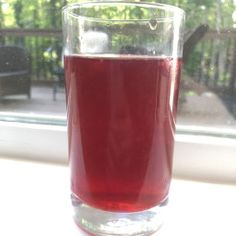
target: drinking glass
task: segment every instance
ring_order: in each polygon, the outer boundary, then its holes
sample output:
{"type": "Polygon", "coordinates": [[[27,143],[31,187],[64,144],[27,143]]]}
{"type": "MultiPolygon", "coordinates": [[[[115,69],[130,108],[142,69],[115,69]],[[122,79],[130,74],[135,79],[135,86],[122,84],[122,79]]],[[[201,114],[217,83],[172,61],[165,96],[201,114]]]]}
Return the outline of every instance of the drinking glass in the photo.
{"type": "Polygon", "coordinates": [[[162,222],[162,214],[167,202],[172,170],[172,161],[174,142],[175,124],[182,56],[184,11],[174,6],[142,2],[114,1],[95,1],[91,2],[68,5],[63,10],[64,62],[66,82],[66,90],[68,125],[69,161],[71,172],[71,181],[72,203],[75,212],[74,217],[76,224],[84,230],[95,235],[148,235],[158,230],[162,222]]]}

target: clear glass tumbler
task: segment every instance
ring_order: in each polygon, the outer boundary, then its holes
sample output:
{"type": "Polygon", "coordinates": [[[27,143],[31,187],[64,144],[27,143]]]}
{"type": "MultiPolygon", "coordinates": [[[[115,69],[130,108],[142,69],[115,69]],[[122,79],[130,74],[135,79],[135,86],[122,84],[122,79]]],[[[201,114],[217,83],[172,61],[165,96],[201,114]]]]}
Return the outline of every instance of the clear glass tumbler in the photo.
{"type": "Polygon", "coordinates": [[[84,230],[95,235],[148,235],[158,230],[162,222],[162,212],[167,202],[172,170],[172,162],[174,143],[175,121],[182,60],[184,11],[174,6],[141,2],[111,1],[97,1],[92,2],[68,5],[63,10],[64,60],[66,83],[67,113],[68,117],[69,159],[71,171],[71,180],[72,202],[75,213],[74,219],[78,226],[84,230]]]}

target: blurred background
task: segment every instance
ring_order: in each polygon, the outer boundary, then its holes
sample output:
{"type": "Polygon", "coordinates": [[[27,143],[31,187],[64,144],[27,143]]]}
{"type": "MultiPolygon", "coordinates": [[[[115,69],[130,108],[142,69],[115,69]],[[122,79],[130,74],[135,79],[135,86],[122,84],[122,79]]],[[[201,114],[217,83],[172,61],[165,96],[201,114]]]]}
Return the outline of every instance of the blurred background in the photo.
{"type": "MultiPolygon", "coordinates": [[[[62,49],[61,10],[63,6],[69,3],[82,1],[56,0],[0,0],[0,63],[7,55],[17,61],[22,63],[22,68],[14,68],[10,65],[5,69],[1,65],[0,72],[0,120],[17,120],[41,122],[49,122],[66,125],[66,111],[64,87],[64,79],[62,59],[62,49]],[[15,47],[21,47],[25,51],[17,53],[15,47]],[[3,53],[6,46],[9,48],[3,53]],[[10,66],[10,72],[6,71],[10,66]]],[[[208,25],[208,30],[192,49],[184,64],[179,103],[179,109],[177,121],[180,127],[185,125],[218,128],[226,128],[235,132],[236,128],[236,0],[231,0],[161,0],[157,2],[179,6],[186,11],[186,36],[202,25],[208,25]]],[[[132,16],[143,13],[131,10],[125,14],[132,16]]],[[[110,12],[103,12],[109,16],[116,13],[110,12]]]]}

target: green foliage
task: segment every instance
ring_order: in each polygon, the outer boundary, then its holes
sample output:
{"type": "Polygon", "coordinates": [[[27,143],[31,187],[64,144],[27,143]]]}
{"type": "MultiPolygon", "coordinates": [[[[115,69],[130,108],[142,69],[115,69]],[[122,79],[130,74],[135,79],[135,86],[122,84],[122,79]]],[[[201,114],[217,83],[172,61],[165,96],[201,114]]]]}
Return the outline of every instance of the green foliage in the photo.
{"type": "Polygon", "coordinates": [[[190,54],[188,61],[185,65],[185,69],[187,73],[187,74],[191,75],[195,75],[193,74],[198,70],[201,65],[201,61],[202,53],[200,51],[196,50],[195,49],[195,53],[190,54]]]}
{"type": "Polygon", "coordinates": [[[16,21],[17,26],[22,27],[23,27],[22,14],[23,5],[22,1],[18,0],[14,3],[13,7],[14,9],[15,22],[16,21]]]}
{"type": "MultiPolygon", "coordinates": [[[[0,28],[34,28],[61,29],[61,8],[68,3],[83,2],[88,0],[7,0],[5,1],[0,1],[0,28]]],[[[186,13],[186,27],[192,29],[200,24],[204,23],[209,25],[211,29],[232,28],[236,22],[233,22],[232,15],[236,8],[233,0],[163,0],[158,0],[159,3],[174,5],[184,9],[186,13]]],[[[32,53],[35,58],[38,57],[39,62],[41,60],[40,55],[46,62],[50,63],[54,58],[61,59],[58,52],[61,47],[59,40],[51,40],[50,42],[46,39],[41,41],[35,38],[30,40],[15,39],[14,43],[26,43],[28,48],[37,47],[36,51],[32,53]],[[49,50],[49,46],[54,49],[49,50]],[[41,54],[38,52],[42,51],[41,54]]],[[[105,10],[98,16],[107,19],[113,18],[118,14],[122,14],[123,19],[127,19],[137,17],[144,18],[149,17],[148,12],[143,9],[131,8],[126,10],[121,7],[118,12],[116,9],[105,10]]],[[[205,51],[203,56],[202,48],[198,46],[190,57],[188,62],[185,66],[187,73],[192,75],[200,65],[202,57],[206,58],[206,62],[210,60],[210,54],[211,50],[209,47],[204,49],[205,51]]],[[[225,75],[220,78],[220,81],[224,81],[229,79],[229,75],[225,75]]],[[[97,10],[93,8],[89,14],[94,15],[98,14],[97,10]]],[[[122,42],[123,39],[117,36],[117,42],[122,42]]],[[[211,76],[213,72],[209,69],[206,73],[211,76]]],[[[0,43],[3,43],[3,38],[0,38],[0,43]]],[[[156,2],[158,1],[148,0],[150,2],[156,2]]],[[[34,68],[38,67],[35,63],[34,68]]]]}
{"type": "MultiPolygon", "coordinates": [[[[7,3],[0,2],[0,12],[1,26],[10,27],[19,27],[30,28],[34,27],[41,28],[61,28],[61,8],[67,3],[83,2],[84,0],[21,0],[8,0],[7,3]]],[[[184,9],[186,12],[187,19],[186,24],[189,27],[193,27],[201,23],[208,23],[212,28],[216,28],[217,17],[217,4],[220,4],[221,18],[222,23],[221,28],[228,27],[232,27],[233,24],[232,15],[235,9],[234,1],[230,0],[219,1],[205,0],[160,0],[157,2],[161,3],[175,5],[184,9]]],[[[132,9],[131,8],[127,11],[124,11],[124,15],[127,17],[141,16],[146,14],[141,10],[136,8],[132,9]]],[[[111,18],[117,13],[115,9],[108,11],[105,8],[104,13],[104,17],[111,18]]]]}
{"type": "Polygon", "coordinates": [[[0,2],[0,13],[2,12],[1,16],[0,16],[2,27],[13,28],[18,27],[23,28],[61,28],[61,9],[65,4],[66,1],[58,0],[9,0],[3,3],[0,2]]]}

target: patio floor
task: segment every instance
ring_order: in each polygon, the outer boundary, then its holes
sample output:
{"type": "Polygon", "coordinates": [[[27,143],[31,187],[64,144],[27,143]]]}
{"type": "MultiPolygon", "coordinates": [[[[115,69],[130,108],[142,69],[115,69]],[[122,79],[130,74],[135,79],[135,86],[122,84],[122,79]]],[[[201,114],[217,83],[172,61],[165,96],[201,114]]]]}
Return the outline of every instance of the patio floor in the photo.
{"type": "MultiPolygon", "coordinates": [[[[179,110],[177,120],[178,124],[185,125],[198,125],[207,126],[235,128],[236,130],[236,120],[233,114],[227,108],[222,100],[215,94],[208,91],[200,95],[188,96],[183,103],[179,104],[179,110]]],[[[19,96],[10,96],[6,97],[0,101],[0,112],[11,112],[36,114],[45,115],[65,116],[66,114],[65,96],[64,89],[60,89],[57,93],[55,102],[53,99],[53,86],[32,86],[31,91],[32,96],[29,100],[25,95],[19,96]]]]}
{"type": "Polygon", "coordinates": [[[31,89],[31,99],[28,99],[25,95],[9,96],[5,97],[4,99],[0,100],[0,111],[3,112],[14,112],[39,114],[62,115],[66,115],[65,95],[64,90],[65,89],[60,89],[56,94],[56,99],[54,102],[53,97],[53,87],[51,86],[32,86],[31,89]]]}

